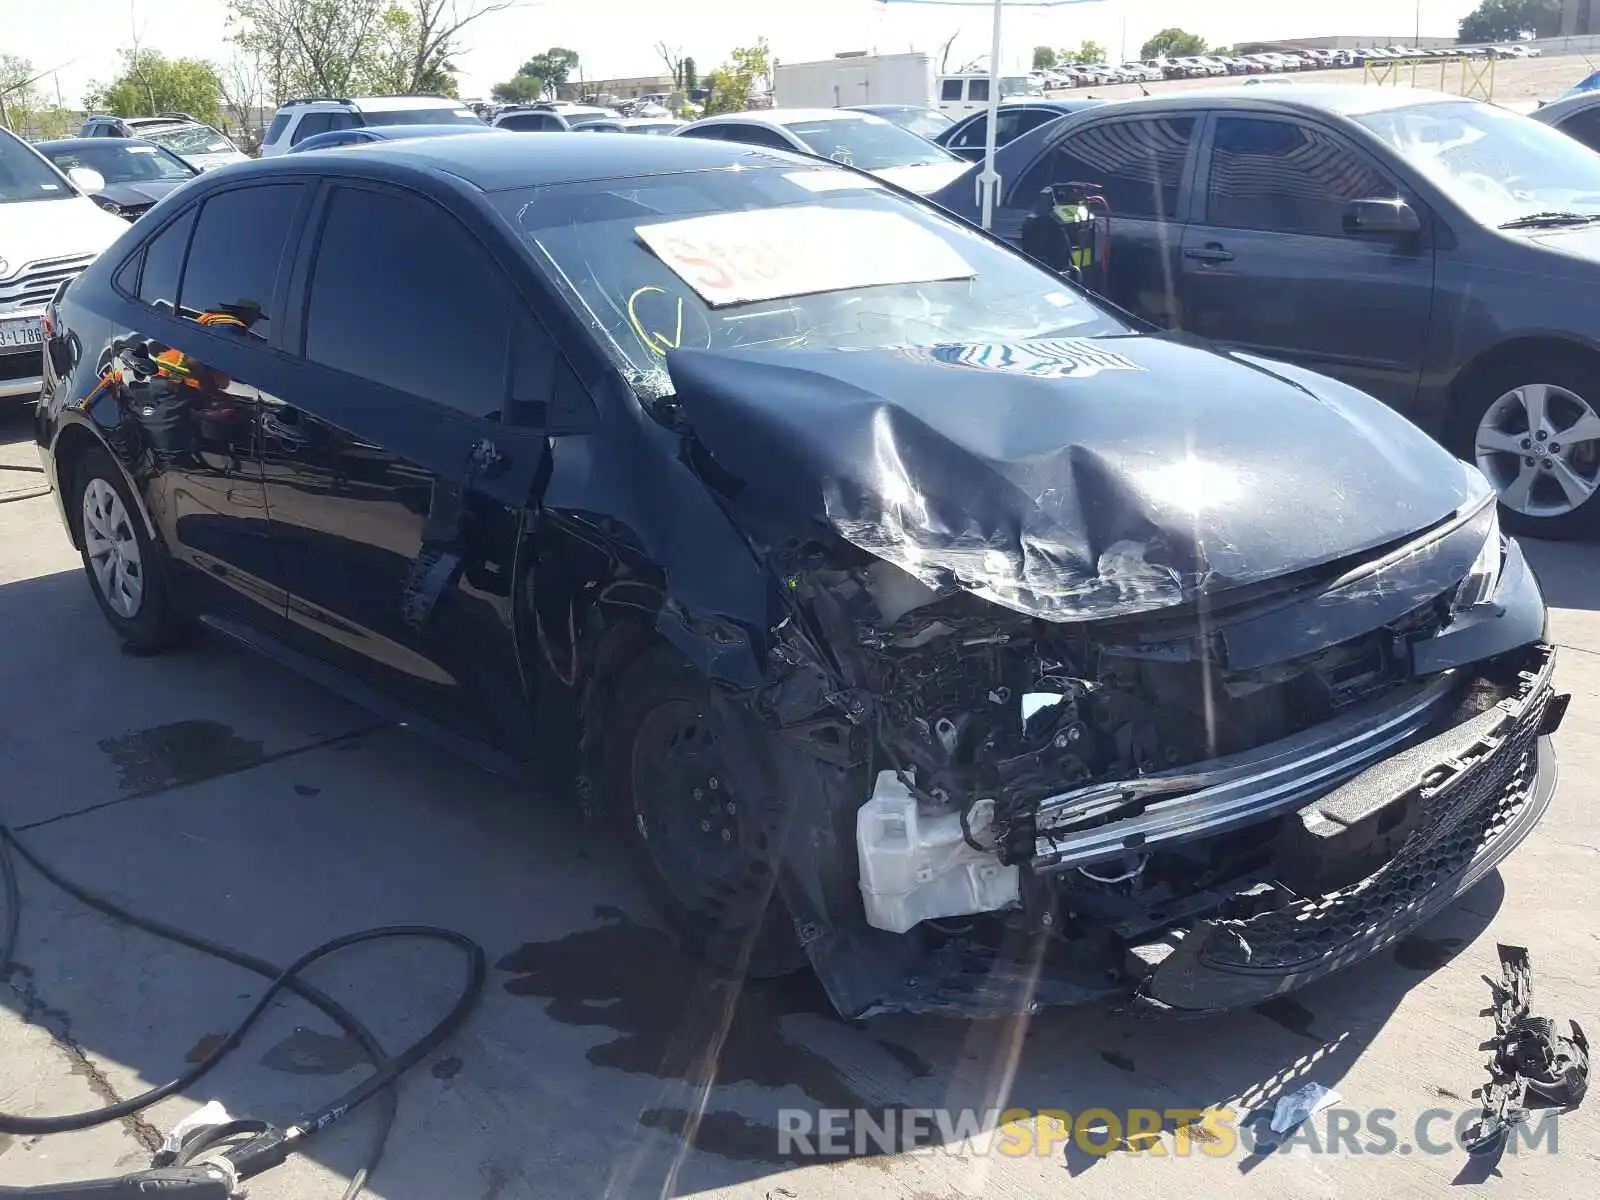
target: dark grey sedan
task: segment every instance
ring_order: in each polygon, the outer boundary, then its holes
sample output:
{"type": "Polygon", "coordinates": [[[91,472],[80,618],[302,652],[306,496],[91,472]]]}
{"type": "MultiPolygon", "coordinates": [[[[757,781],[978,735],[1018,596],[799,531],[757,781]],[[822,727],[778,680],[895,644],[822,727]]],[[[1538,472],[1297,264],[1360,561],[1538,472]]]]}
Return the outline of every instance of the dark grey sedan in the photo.
{"type": "Polygon", "coordinates": [[[164,147],[143,139],[95,137],[41,141],[34,147],[63,172],[81,168],[99,173],[105,186],[90,197],[107,211],[131,221],[136,219],[168,194],[199,176],[202,171],[164,147]]]}
{"type": "MultiPolygon", "coordinates": [[[[1000,150],[998,168],[1004,183],[994,231],[1015,243],[1044,188],[1069,181],[1100,184],[1111,214],[1110,298],[1146,319],[1339,377],[1388,402],[1481,469],[1498,491],[1506,525],[1534,536],[1574,537],[1600,526],[1600,156],[1538,121],[1460,97],[1403,89],[1299,85],[1292,88],[1221,88],[1106,105],[1035,130],[1000,150]]],[[[964,178],[930,197],[963,216],[978,216],[972,183],[964,178]]]]}
{"type": "Polygon", "coordinates": [[[1600,150],[1600,91],[1588,90],[1571,93],[1537,109],[1529,115],[1535,120],[1557,129],[1578,141],[1592,150],[1600,150]]]}

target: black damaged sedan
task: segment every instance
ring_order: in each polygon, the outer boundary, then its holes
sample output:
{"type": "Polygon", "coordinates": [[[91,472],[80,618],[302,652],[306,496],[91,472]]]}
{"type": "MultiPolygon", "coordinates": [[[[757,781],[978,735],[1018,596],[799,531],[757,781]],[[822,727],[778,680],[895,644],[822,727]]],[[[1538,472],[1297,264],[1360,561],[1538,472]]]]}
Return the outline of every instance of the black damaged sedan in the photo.
{"type": "Polygon", "coordinates": [[[1417,925],[1493,869],[1539,821],[1555,784],[1549,737],[1562,716],[1540,592],[1482,477],[1375,399],[1305,370],[1135,328],[996,242],[851,169],[779,153],[687,139],[568,139],[539,149],[487,133],[273,159],[212,172],[152,210],[51,305],[36,438],[100,608],[126,643],[153,652],[203,623],[490,761],[521,760],[553,791],[609,822],[686,950],[755,976],[813,967],[845,1016],[899,1009],[975,1014],[1131,996],[1151,1008],[1197,1012],[1250,1004],[1356,962],[1417,925]]]}

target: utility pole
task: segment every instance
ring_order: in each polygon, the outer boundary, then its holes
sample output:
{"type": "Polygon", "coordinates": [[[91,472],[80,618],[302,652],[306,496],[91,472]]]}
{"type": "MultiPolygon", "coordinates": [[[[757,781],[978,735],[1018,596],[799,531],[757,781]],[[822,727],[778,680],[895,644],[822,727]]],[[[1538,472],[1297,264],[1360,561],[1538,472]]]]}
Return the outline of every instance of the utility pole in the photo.
{"type": "Polygon", "coordinates": [[[1420,48],[1421,35],[1420,31],[1421,27],[1422,13],[1422,0],[1416,0],[1415,9],[1415,36],[1413,44],[1413,49],[1420,48]]]}

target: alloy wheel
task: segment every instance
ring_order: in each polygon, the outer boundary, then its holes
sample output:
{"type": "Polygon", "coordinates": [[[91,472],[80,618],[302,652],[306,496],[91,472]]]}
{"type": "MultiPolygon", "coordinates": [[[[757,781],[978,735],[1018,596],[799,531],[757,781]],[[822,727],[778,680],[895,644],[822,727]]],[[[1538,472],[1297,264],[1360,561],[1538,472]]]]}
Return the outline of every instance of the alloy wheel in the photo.
{"type": "Polygon", "coordinates": [[[131,620],[137,616],[143,603],[144,577],[140,546],[127,509],[117,491],[105,480],[97,477],[90,480],[82,493],[83,534],[88,561],[101,594],[112,611],[124,619],[131,620]]]}
{"type": "Polygon", "coordinates": [[[1490,405],[1478,425],[1474,444],[1476,464],[1496,489],[1501,503],[1508,509],[1531,518],[1553,518],[1566,515],[1586,503],[1600,487],[1600,416],[1581,395],[1555,384],[1527,384],[1504,393],[1490,405]]]}

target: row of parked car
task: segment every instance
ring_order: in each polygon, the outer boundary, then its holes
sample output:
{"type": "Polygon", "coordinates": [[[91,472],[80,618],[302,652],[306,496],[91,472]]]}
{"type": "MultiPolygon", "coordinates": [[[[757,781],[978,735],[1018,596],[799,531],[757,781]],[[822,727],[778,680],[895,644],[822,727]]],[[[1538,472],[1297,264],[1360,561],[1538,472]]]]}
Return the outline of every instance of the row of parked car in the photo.
{"type": "Polygon", "coordinates": [[[1159,57],[1119,64],[1070,63],[1033,73],[1046,89],[1055,90],[1176,79],[1250,75],[1357,67],[1372,63],[1461,58],[1532,58],[1543,54],[1539,47],[1514,44],[1499,46],[1420,48],[1401,45],[1353,50],[1306,49],[1295,52],[1261,52],[1237,55],[1212,54],[1175,57],[1159,57]]]}

